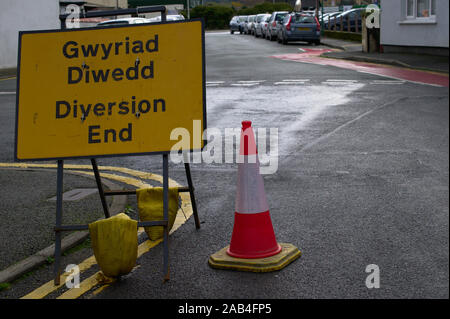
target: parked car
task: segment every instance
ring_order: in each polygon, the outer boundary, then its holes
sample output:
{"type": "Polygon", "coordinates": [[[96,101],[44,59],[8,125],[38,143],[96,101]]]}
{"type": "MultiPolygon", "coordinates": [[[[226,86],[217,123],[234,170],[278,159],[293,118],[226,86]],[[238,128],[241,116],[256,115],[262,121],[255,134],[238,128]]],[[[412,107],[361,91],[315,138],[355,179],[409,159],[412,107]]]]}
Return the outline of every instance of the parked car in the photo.
{"type": "Polygon", "coordinates": [[[347,31],[348,29],[348,23],[350,23],[350,31],[356,32],[356,28],[355,19],[358,26],[358,30],[361,31],[362,25],[361,14],[364,9],[365,11],[365,8],[356,8],[344,12],[339,15],[337,15],[333,18],[336,20],[336,25],[334,25],[334,20],[331,24],[332,29],[337,31],[341,30],[341,18],[342,16],[343,31],[347,31]]]}
{"type": "Polygon", "coordinates": [[[320,24],[318,20],[315,16],[309,14],[299,13],[292,13],[287,15],[286,15],[278,31],[277,38],[279,43],[287,44],[290,41],[305,41],[311,43],[320,44],[320,24]]]}
{"type": "Polygon", "coordinates": [[[254,32],[254,26],[256,18],[256,15],[252,15],[248,16],[248,21],[246,25],[247,27],[247,32],[244,33],[248,34],[252,35],[254,32]]]}
{"type": "Polygon", "coordinates": [[[267,19],[266,17],[262,23],[261,21],[261,27],[262,37],[265,38],[266,36],[267,31],[269,23],[270,17],[271,19],[271,14],[268,14],[267,19]]]}
{"type": "Polygon", "coordinates": [[[268,25],[265,36],[268,40],[272,41],[276,39],[277,33],[277,25],[278,25],[283,22],[284,17],[289,14],[288,13],[287,11],[277,11],[273,12],[269,20],[268,25]]]}
{"type": "Polygon", "coordinates": [[[247,24],[248,20],[248,16],[239,16],[239,31],[242,35],[243,32],[244,34],[245,26],[247,24]]]}
{"type": "Polygon", "coordinates": [[[330,23],[330,30],[331,28],[331,27],[334,23],[334,17],[341,14],[343,12],[338,11],[337,12],[327,13],[328,14],[324,15],[323,22],[324,29],[328,29],[328,23],[330,23]]]}
{"type": "Polygon", "coordinates": [[[111,20],[103,21],[97,24],[97,26],[113,26],[122,25],[137,24],[148,23],[153,22],[149,19],[143,18],[122,18],[120,19],[115,19],[111,20]]]}
{"type": "Polygon", "coordinates": [[[235,31],[239,31],[239,16],[233,16],[229,23],[230,31],[231,34],[234,34],[235,31]]]}
{"type": "MultiPolygon", "coordinates": [[[[184,16],[182,15],[177,14],[175,15],[166,15],[166,21],[174,21],[185,20],[184,16]]],[[[154,23],[155,22],[161,22],[161,16],[159,15],[157,16],[149,19],[149,20],[154,23]]]]}
{"type": "Polygon", "coordinates": [[[263,25],[265,22],[267,18],[271,16],[270,14],[258,14],[256,17],[255,28],[254,35],[255,37],[264,36],[262,29],[263,25]]]}

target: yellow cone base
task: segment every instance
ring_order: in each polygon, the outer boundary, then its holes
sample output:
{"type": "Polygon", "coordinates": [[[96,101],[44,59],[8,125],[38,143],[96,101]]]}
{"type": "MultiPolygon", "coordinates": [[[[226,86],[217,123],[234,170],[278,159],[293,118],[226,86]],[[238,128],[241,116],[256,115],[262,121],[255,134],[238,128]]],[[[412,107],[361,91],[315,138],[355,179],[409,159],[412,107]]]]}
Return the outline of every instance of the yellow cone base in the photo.
{"type": "Polygon", "coordinates": [[[240,271],[257,272],[269,272],[279,270],[283,268],[301,256],[301,253],[299,249],[293,245],[288,243],[279,243],[282,248],[281,252],[273,256],[256,259],[248,259],[236,258],[229,256],[226,252],[229,246],[225,247],[217,252],[211,255],[208,262],[211,267],[221,269],[227,269],[240,271]]]}

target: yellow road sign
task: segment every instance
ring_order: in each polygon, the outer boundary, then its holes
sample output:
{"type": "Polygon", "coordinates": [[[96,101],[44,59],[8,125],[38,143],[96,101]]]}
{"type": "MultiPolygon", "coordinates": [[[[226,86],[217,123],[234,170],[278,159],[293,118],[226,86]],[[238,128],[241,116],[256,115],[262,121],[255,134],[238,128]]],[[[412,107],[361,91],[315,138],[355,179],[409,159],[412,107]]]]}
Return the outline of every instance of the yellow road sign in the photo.
{"type": "Polygon", "coordinates": [[[173,128],[186,128],[191,136],[190,150],[201,149],[203,145],[202,135],[194,132],[194,120],[200,120],[202,129],[206,128],[205,77],[204,55],[204,29],[201,20],[115,27],[63,30],[19,32],[19,68],[16,125],[16,160],[35,160],[159,153],[169,151],[177,141],[169,139],[173,128]]]}

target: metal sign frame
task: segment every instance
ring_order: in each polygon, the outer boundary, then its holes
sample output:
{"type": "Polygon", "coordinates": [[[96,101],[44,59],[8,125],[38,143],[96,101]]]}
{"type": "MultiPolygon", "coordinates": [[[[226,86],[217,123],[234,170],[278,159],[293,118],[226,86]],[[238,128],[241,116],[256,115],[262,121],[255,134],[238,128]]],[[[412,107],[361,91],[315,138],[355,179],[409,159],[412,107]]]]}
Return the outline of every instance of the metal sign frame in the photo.
{"type": "MultiPolygon", "coordinates": [[[[131,156],[164,154],[168,152],[162,151],[138,152],[114,154],[98,154],[75,156],[41,157],[37,158],[29,157],[24,159],[18,157],[18,139],[19,117],[20,87],[20,82],[22,34],[45,33],[68,32],[80,32],[92,30],[122,28],[133,28],[141,26],[147,26],[150,24],[139,24],[111,26],[93,27],[78,29],[65,29],[65,19],[69,16],[66,14],[60,16],[62,30],[47,30],[25,31],[20,31],[19,34],[17,71],[17,82],[15,129],[14,158],[15,162],[28,161],[42,161],[66,159],[88,159],[93,157],[97,158],[108,157],[131,156]]],[[[150,23],[153,25],[158,25],[182,23],[187,21],[166,21],[165,6],[157,6],[155,7],[148,7],[142,8],[117,10],[109,11],[91,12],[80,14],[80,18],[89,17],[97,17],[114,16],[135,13],[158,12],[162,12],[161,22],[150,23]]],[[[205,40],[204,29],[205,27],[203,19],[191,19],[190,21],[198,21],[201,23],[202,35],[202,89],[203,111],[202,126],[203,132],[207,127],[206,104],[206,81],[205,52],[205,40]]],[[[200,149],[194,150],[202,150],[208,142],[202,138],[203,144],[200,149]]]]}
{"type": "MultiPolygon", "coordinates": [[[[97,157],[106,157],[140,155],[162,155],[163,159],[163,220],[148,222],[138,222],[138,227],[159,226],[163,226],[164,230],[163,235],[163,267],[164,281],[169,280],[169,244],[168,240],[169,236],[168,197],[168,156],[170,152],[149,152],[149,153],[101,155],[95,156],[80,156],[59,158],[33,159],[36,160],[57,160],[57,169],[56,220],[54,229],[55,233],[54,268],[54,285],[60,285],[61,265],[61,249],[62,231],[88,230],[88,225],[62,225],[63,201],[63,181],[64,159],[69,159],[90,158],[105,217],[106,218],[110,217],[109,209],[106,200],[106,196],[121,195],[135,195],[137,190],[120,190],[104,191],[96,160],[97,157]]],[[[80,13],[80,18],[99,17],[116,16],[121,15],[154,12],[161,12],[161,22],[157,24],[180,23],[175,21],[171,22],[166,22],[166,8],[163,6],[153,6],[151,7],[142,7],[134,9],[126,9],[107,11],[80,13]]],[[[200,223],[198,215],[193,185],[189,163],[184,163],[188,187],[179,187],[178,192],[189,192],[192,205],[196,229],[200,229],[200,223]]],[[[19,96],[20,68],[21,34],[26,33],[58,32],[58,30],[49,30],[45,31],[27,31],[19,33],[18,68],[16,106],[15,161],[25,161],[17,158],[17,139],[19,96]]],[[[201,20],[202,34],[202,52],[203,120],[203,129],[206,129],[206,100],[205,77],[205,47],[204,24],[203,18],[189,21],[201,20]]],[[[65,29],[65,19],[70,15],[66,14],[61,14],[59,18],[61,22],[61,31],[80,31],[80,29],[69,30],[65,29]]],[[[120,28],[135,27],[139,25],[122,26],[111,26],[103,28],[120,28]]],[[[92,29],[100,29],[97,27],[92,28],[83,28],[82,31],[92,29]]],[[[203,148],[207,142],[203,141],[203,148]]]]}

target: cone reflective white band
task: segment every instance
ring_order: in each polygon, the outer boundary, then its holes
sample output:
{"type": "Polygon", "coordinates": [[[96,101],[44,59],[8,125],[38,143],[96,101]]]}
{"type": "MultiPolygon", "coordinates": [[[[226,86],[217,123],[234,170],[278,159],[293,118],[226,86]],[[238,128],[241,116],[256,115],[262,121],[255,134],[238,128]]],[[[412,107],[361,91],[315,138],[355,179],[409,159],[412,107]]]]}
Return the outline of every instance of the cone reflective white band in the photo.
{"type": "Polygon", "coordinates": [[[256,163],[243,163],[238,165],[238,184],[235,208],[235,212],[243,214],[252,214],[265,212],[269,210],[264,188],[263,178],[259,173],[259,162],[256,158],[256,163]]]}

